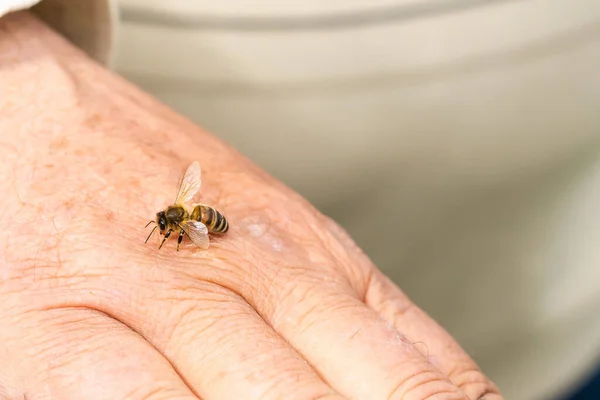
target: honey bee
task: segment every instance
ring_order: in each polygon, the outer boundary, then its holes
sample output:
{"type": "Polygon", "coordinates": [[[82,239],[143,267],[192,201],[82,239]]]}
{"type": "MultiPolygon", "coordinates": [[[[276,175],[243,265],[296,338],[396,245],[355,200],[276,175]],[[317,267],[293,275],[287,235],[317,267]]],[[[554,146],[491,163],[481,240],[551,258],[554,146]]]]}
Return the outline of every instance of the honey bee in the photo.
{"type": "Polygon", "coordinates": [[[155,230],[159,227],[159,233],[164,237],[159,247],[159,251],[173,231],[178,232],[177,251],[185,233],[194,244],[203,249],[207,249],[209,245],[209,233],[223,234],[228,231],[229,225],[224,216],[217,210],[207,205],[199,204],[190,209],[186,204],[191,200],[201,187],[201,168],[196,160],[189,166],[181,180],[174,204],[156,214],[156,219],[147,223],[146,228],[152,223],[156,224],[145,241],[146,244],[155,230]]]}

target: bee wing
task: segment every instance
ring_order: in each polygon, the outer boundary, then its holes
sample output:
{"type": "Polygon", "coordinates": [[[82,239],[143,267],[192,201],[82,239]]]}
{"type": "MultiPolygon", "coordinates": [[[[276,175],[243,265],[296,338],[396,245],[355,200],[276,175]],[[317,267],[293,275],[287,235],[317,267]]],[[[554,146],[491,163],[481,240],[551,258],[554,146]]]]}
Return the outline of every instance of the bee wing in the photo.
{"type": "Polygon", "coordinates": [[[180,224],[181,227],[190,238],[194,244],[203,249],[208,249],[209,245],[209,241],[208,230],[206,226],[201,222],[193,220],[188,220],[180,224]]]}
{"type": "Polygon", "coordinates": [[[188,168],[182,178],[178,191],[176,198],[175,203],[180,204],[186,203],[194,197],[194,196],[199,190],[201,186],[201,169],[199,163],[195,160],[188,168]]]}

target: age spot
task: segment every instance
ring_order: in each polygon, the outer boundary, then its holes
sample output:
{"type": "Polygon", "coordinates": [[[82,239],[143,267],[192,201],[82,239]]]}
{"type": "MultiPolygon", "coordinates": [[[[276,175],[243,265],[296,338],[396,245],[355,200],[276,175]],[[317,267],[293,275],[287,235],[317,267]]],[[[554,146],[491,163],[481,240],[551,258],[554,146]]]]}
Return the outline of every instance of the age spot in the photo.
{"type": "Polygon", "coordinates": [[[114,220],[115,218],[115,213],[113,211],[109,210],[107,211],[106,212],[106,220],[110,222],[114,220]]]}
{"type": "Polygon", "coordinates": [[[69,144],[69,141],[64,137],[59,138],[59,139],[51,141],[49,146],[51,150],[57,150],[66,148],[69,144]]]}
{"type": "Polygon", "coordinates": [[[66,210],[72,210],[73,209],[75,205],[75,201],[73,198],[69,198],[69,199],[65,201],[62,203],[66,210]]]}

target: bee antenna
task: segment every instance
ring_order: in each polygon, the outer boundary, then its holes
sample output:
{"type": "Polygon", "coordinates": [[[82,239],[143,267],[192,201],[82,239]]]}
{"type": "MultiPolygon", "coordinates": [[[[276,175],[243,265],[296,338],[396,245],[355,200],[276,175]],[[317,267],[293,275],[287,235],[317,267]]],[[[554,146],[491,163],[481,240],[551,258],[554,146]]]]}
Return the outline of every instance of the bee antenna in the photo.
{"type": "Polygon", "coordinates": [[[146,228],[152,223],[157,223],[153,220],[151,220],[146,224],[145,228],[146,228]]]}
{"type": "Polygon", "coordinates": [[[147,238],[145,242],[146,244],[147,242],[150,238],[154,232],[157,228],[157,226],[155,226],[150,233],[147,238]]]}

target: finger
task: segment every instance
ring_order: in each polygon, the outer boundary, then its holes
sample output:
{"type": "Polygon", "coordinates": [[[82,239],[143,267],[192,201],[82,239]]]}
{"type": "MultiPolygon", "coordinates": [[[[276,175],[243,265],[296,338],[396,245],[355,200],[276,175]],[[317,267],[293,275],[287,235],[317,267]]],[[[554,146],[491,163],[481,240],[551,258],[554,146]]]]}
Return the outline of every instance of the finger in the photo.
{"type": "MultiPolygon", "coordinates": [[[[204,399],[287,399],[340,398],[331,388],[350,398],[389,399],[421,399],[437,395],[442,399],[461,399],[465,396],[438,371],[403,337],[356,297],[349,286],[336,275],[304,268],[280,268],[276,286],[263,285],[255,296],[263,299],[253,307],[262,311],[260,317],[241,297],[230,290],[206,281],[211,275],[225,283],[232,283],[233,268],[213,258],[203,258],[200,269],[198,260],[173,267],[121,269],[121,273],[130,273],[136,276],[122,276],[112,281],[111,295],[112,299],[128,299],[126,303],[111,306],[117,316],[146,338],[170,360],[193,389],[204,399]],[[203,279],[185,274],[202,274],[203,279]],[[275,331],[260,318],[266,318],[275,331]],[[133,287],[130,282],[142,282],[133,287]],[[336,287],[344,290],[333,291],[336,287]]],[[[96,296],[87,300],[107,298],[100,288],[94,290],[96,296]]],[[[261,277],[255,276],[252,284],[260,284],[261,277]]],[[[172,255],[165,254],[165,262],[172,255]]]]}
{"type": "MultiPolygon", "coordinates": [[[[239,242],[235,251],[245,254],[260,254],[250,259],[238,261],[240,265],[210,260],[210,265],[218,269],[218,274],[213,274],[212,279],[236,288],[272,327],[292,345],[319,373],[337,391],[350,398],[387,399],[421,399],[436,396],[440,399],[462,399],[467,397],[424,358],[408,341],[356,296],[358,285],[340,271],[345,270],[336,263],[345,257],[339,250],[334,258],[321,249],[336,247],[336,243],[326,238],[308,238],[300,245],[288,234],[271,225],[268,231],[262,234],[256,243],[239,242]],[[274,242],[280,243],[278,247],[285,248],[285,263],[272,252],[262,252],[274,242]]],[[[193,271],[204,279],[210,279],[206,269],[193,271]]],[[[223,255],[235,254],[224,251],[223,255]]]]}
{"type": "Polygon", "coordinates": [[[154,276],[161,285],[159,290],[154,286],[136,288],[136,303],[122,315],[133,328],[145,337],[170,360],[184,379],[205,400],[226,400],[230,399],[265,400],[300,400],[317,399],[340,400],[344,399],[322,380],[300,355],[262,320],[255,310],[238,295],[215,284],[195,281],[186,276],[174,274],[167,270],[154,271],[154,276]],[[148,321],[158,321],[149,325],[148,321]]]}
{"type": "MultiPolygon", "coordinates": [[[[234,234],[229,239],[227,248],[215,244],[211,251],[198,254],[196,259],[185,266],[181,259],[175,268],[186,273],[197,282],[213,280],[222,286],[232,288],[249,302],[271,326],[307,360],[325,381],[340,393],[350,398],[387,399],[420,399],[436,396],[440,399],[462,399],[467,397],[435,368],[401,335],[360,300],[346,278],[327,263],[336,263],[326,254],[314,249],[307,258],[307,249],[286,238],[285,234],[278,235],[275,227],[271,225],[269,233],[261,236],[258,243],[241,240],[234,242],[234,234]],[[272,244],[270,239],[279,240],[279,248],[286,248],[285,259],[286,264],[272,252],[262,251],[272,244]]],[[[160,277],[156,281],[171,282],[172,278],[160,277]]],[[[158,269],[154,273],[165,270],[158,269]]]]}
{"type": "Polygon", "coordinates": [[[168,248],[151,258],[147,257],[148,249],[143,243],[134,243],[144,252],[137,256],[131,256],[131,242],[121,241],[106,245],[102,242],[85,252],[65,252],[61,258],[61,290],[37,292],[34,302],[55,307],[67,303],[100,310],[117,318],[145,338],[164,355],[194,392],[205,400],[251,399],[316,399],[339,400],[343,398],[324,382],[309,364],[284,340],[265,323],[247,302],[230,290],[189,274],[200,272],[212,276],[226,272],[210,265],[215,256],[207,252],[200,252],[197,258],[178,257],[174,248],[168,248]],[[72,279],[81,272],[72,267],[86,265],[84,279],[72,279]],[[110,270],[110,285],[105,277],[110,270]]]}
{"type": "Polygon", "coordinates": [[[423,343],[426,349],[425,354],[433,364],[441,370],[455,385],[459,387],[472,399],[498,400],[502,398],[497,387],[481,372],[473,360],[463,351],[459,345],[445,330],[411,302],[403,292],[379,271],[374,271],[365,300],[368,305],[378,312],[388,322],[414,342],[418,341],[423,343]]]}
{"type": "Polygon", "coordinates": [[[471,358],[467,355],[450,335],[424,312],[414,305],[400,289],[388,278],[376,268],[368,257],[356,245],[345,231],[332,220],[325,218],[325,223],[329,230],[343,247],[345,258],[354,260],[355,268],[365,272],[357,276],[369,276],[365,285],[358,285],[363,289],[359,292],[365,303],[379,313],[383,319],[407,336],[412,343],[420,343],[417,347],[424,356],[472,399],[501,399],[498,389],[488,378],[483,375],[471,358]]]}
{"type": "Polygon", "coordinates": [[[141,337],[119,322],[102,313],[87,309],[54,309],[30,314],[12,323],[10,329],[0,329],[0,353],[6,356],[0,364],[0,379],[7,379],[0,386],[10,388],[4,391],[12,394],[17,398],[41,399],[140,400],[198,400],[164,358],[141,337]],[[22,337],[16,337],[14,332],[22,333],[22,337]]]}
{"type": "Polygon", "coordinates": [[[325,287],[296,285],[295,291],[273,301],[277,305],[267,318],[273,325],[320,373],[329,382],[341,393],[351,398],[388,399],[423,399],[428,398],[451,399],[466,399],[465,394],[455,386],[438,370],[431,365],[405,337],[379,317],[376,313],[347,291],[333,291],[325,287]]]}
{"type": "MultiPolygon", "coordinates": [[[[150,268],[144,264],[138,268],[134,265],[130,269],[121,269],[121,275],[112,280],[110,293],[99,287],[92,289],[94,296],[88,296],[90,285],[94,285],[93,280],[86,281],[87,291],[76,285],[71,285],[71,292],[80,294],[83,302],[99,308],[105,307],[110,308],[110,312],[144,337],[171,362],[188,385],[204,400],[253,399],[261,400],[296,399],[301,400],[316,399],[339,400],[344,399],[327,385],[296,351],[265,323],[251,306],[232,291],[212,283],[199,281],[184,273],[187,269],[170,269],[166,266],[150,268]],[[110,296],[113,303],[107,307],[106,299],[110,296]]],[[[173,253],[165,257],[172,261],[173,253]]],[[[91,265],[87,272],[93,276],[91,265]]],[[[198,266],[189,264],[190,268],[198,266]]]]}

